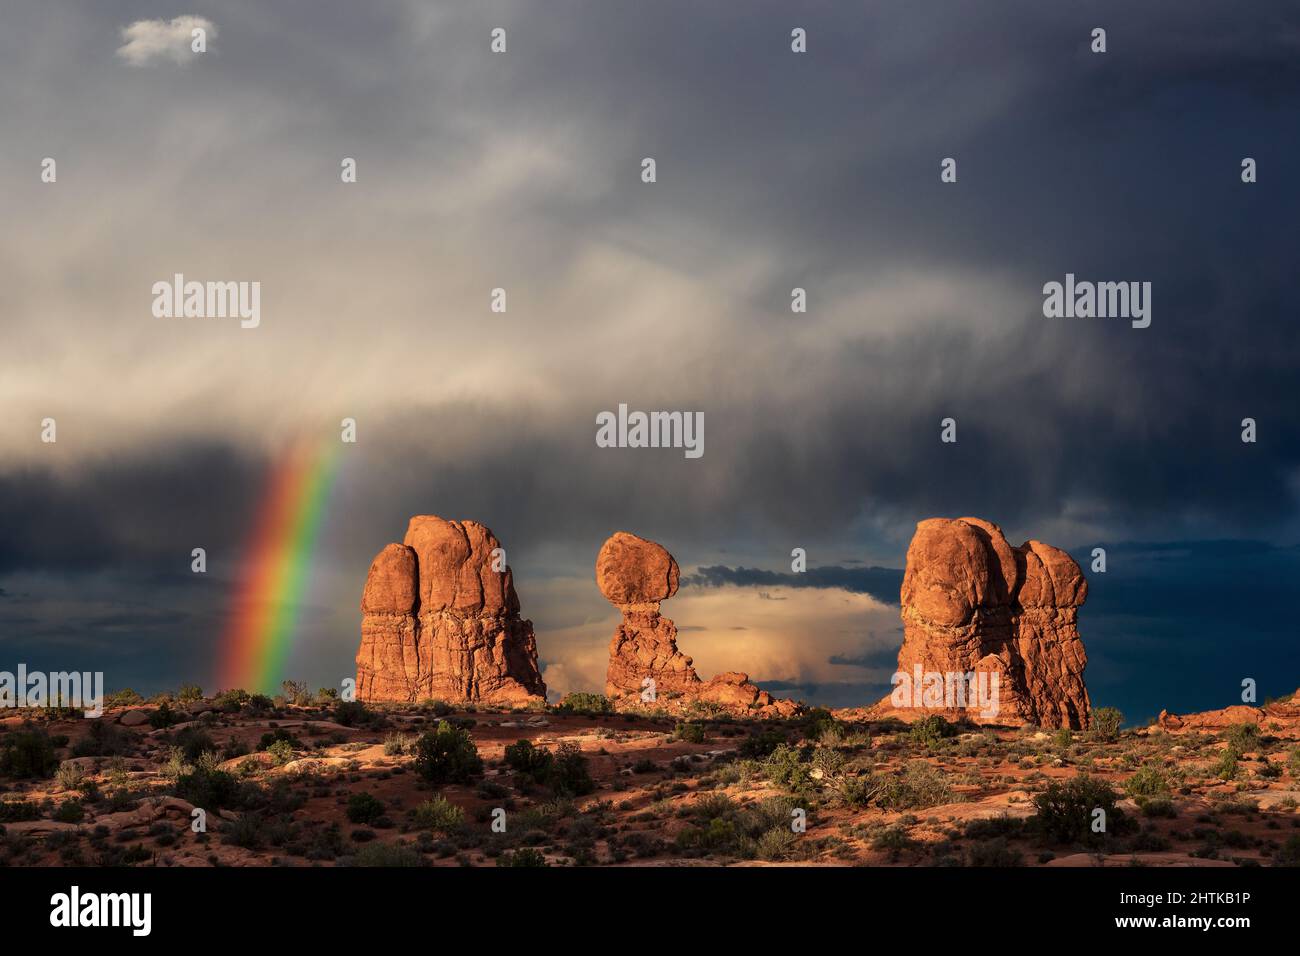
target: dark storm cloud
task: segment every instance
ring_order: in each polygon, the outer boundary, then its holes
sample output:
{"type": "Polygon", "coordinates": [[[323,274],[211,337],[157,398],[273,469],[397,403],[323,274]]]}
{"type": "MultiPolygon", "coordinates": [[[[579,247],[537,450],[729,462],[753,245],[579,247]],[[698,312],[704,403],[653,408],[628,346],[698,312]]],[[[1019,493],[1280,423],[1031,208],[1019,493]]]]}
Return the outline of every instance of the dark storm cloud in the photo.
{"type": "Polygon", "coordinates": [[[1147,709],[1210,695],[1210,684],[1149,677],[1178,642],[1226,668],[1239,647],[1258,669],[1295,663],[1277,623],[1275,585],[1292,560],[1300,454],[1293,249],[1300,194],[1289,168],[1300,151],[1300,30],[1293,6],[1171,3],[932,5],[745,4],[569,2],[323,5],[306,1],[200,9],[221,29],[207,62],[133,69],[113,56],[122,25],[161,13],[135,3],[13,4],[0,35],[0,114],[18,150],[0,151],[0,177],[13,185],[12,241],[0,258],[0,388],[23,407],[0,449],[0,573],[7,588],[4,640],[105,642],[138,614],[138,665],[159,676],[183,626],[191,665],[215,632],[222,596],[192,589],[189,548],[208,547],[211,582],[230,583],[274,454],[273,422],[298,416],[319,429],[355,412],[363,424],[336,488],[321,556],[343,583],[326,598],[349,630],[367,561],[418,512],[484,520],[503,538],[520,581],[589,574],[604,536],[623,528],[661,540],[707,585],[845,587],[897,604],[899,570],[842,563],[795,576],[747,567],[780,567],[794,545],[900,564],[915,521],[933,515],[977,514],[1060,545],[1248,534],[1274,543],[1149,547],[1137,575],[1119,545],[1085,612],[1095,698],[1147,709]],[[247,256],[281,309],[239,346],[187,326],[132,325],[141,287],[211,249],[215,269],[247,256]],[[705,457],[594,448],[594,415],[625,400],[634,407],[702,409],[707,420],[705,457]],[[1041,285],[1065,274],[1153,281],[1153,325],[1042,318],[1041,285]],[[54,469],[32,462],[29,424],[79,388],[121,426],[110,446],[54,469]],[[455,295],[477,303],[506,270],[513,313],[487,321],[455,295]],[[59,205],[33,177],[32,156],[60,155],[59,205]],[[363,188],[339,200],[338,156],[360,153],[363,188]],[[485,53],[489,27],[510,29],[507,56],[485,53]],[[1260,183],[1243,186],[1237,172],[1243,155],[1260,160],[1260,183]],[[638,162],[657,157],[660,182],[640,189],[638,162]],[[788,53],[793,24],[809,29],[809,55],[788,53]],[[788,312],[792,285],[809,288],[809,314],[788,312]],[[1094,25],[1108,28],[1109,54],[1086,52],[1094,25]],[[939,444],[939,419],[957,418],[959,443],[939,444]],[[937,182],[942,157],[958,158],[958,184],[937,182]],[[159,442],[157,407],[170,434],[200,436],[182,445],[159,442]],[[1258,444],[1238,440],[1245,416],[1259,420],[1258,444]],[[609,286],[575,301],[565,295],[608,276],[609,286]],[[626,329],[618,322],[640,306],[653,317],[626,329]]]}
{"type": "Polygon", "coordinates": [[[900,588],[903,574],[902,570],[876,567],[856,568],[829,566],[811,567],[805,572],[776,572],[763,569],[717,565],[701,567],[681,581],[682,587],[716,587],[727,585],[751,587],[836,588],[856,593],[865,593],[886,604],[898,605],[900,588]]]}

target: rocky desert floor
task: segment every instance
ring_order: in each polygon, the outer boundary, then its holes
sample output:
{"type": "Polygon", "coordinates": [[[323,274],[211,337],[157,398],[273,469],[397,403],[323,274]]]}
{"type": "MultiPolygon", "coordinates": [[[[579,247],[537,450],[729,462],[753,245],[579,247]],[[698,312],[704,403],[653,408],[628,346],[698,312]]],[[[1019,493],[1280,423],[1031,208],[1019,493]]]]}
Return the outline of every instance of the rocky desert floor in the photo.
{"type": "Polygon", "coordinates": [[[1271,716],[1269,708],[1238,708],[1171,721],[1182,726],[1118,730],[1118,712],[1099,711],[1089,732],[964,726],[934,716],[914,723],[815,709],[791,720],[750,721],[702,711],[687,718],[602,712],[603,698],[581,694],[562,707],[516,711],[455,708],[433,701],[417,706],[369,706],[298,694],[298,704],[235,692],[206,700],[191,692],[144,701],[120,695],[100,719],[55,711],[14,712],[0,723],[0,863],[12,866],[586,866],[751,865],[902,866],[1300,866],[1300,716],[1271,716]]]}

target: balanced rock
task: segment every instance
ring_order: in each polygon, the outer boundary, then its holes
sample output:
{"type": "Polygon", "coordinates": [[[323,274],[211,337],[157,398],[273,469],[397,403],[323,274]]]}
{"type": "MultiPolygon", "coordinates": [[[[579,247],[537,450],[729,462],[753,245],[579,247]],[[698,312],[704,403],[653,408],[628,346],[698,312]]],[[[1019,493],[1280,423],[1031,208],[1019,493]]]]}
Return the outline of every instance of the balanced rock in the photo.
{"type": "Polygon", "coordinates": [[[798,711],[796,702],[776,699],[750,682],[746,673],[728,672],[706,682],[698,677],[691,658],[680,651],[676,642],[677,630],[674,622],[660,614],[660,603],[677,593],[680,569],[671,554],[657,543],[626,532],[617,532],[603,544],[596,561],[596,580],[604,596],[622,612],[622,619],[611,642],[605,693],[617,707],[644,707],[680,710],[695,701],[715,704],[728,710],[765,716],[790,715],[798,711]]]}
{"type": "Polygon", "coordinates": [[[1077,563],[1063,551],[1034,540],[1013,549],[997,525],[970,517],[952,520],[937,518],[920,522],[908,550],[901,595],[904,640],[898,658],[895,693],[880,704],[901,713],[941,713],[985,723],[1087,728],[1090,718],[1090,703],[1083,676],[1087,656],[1077,630],[1077,614],[1087,595],[1087,583],[1077,563]],[[967,675],[967,685],[961,688],[961,675],[967,675]]]}
{"type": "Polygon", "coordinates": [[[531,621],[521,619],[512,576],[499,542],[488,528],[474,521],[451,521],[430,515],[411,517],[403,544],[388,543],[372,561],[362,597],[362,640],[357,656],[357,693],[360,700],[410,702],[432,699],[460,702],[516,704],[545,699],[545,687],[537,667],[537,651],[531,621]]]}

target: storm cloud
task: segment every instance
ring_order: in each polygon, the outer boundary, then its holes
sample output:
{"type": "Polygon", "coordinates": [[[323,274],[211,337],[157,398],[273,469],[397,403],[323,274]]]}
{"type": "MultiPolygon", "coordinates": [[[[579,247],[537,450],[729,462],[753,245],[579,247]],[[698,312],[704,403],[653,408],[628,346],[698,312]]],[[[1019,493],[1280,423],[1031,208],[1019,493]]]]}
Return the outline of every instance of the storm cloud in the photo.
{"type": "MultiPolygon", "coordinates": [[[[504,541],[544,657],[588,678],[609,609],[590,581],[596,549],[620,528],[663,541],[701,592],[747,588],[759,608],[772,588],[841,590],[896,605],[905,548],[918,519],[973,514],[1081,554],[1122,541],[1188,542],[1186,580],[1208,581],[1204,541],[1253,541],[1259,575],[1296,545],[1300,457],[1293,249],[1300,191],[1287,170],[1300,149],[1300,18],[1282,2],[1242,15],[1229,4],[943,5],[745,4],[554,2],[224,3],[212,11],[209,50],[176,63],[171,33],[153,69],[136,69],[118,51],[127,29],[156,13],[134,3],[18,2],[0,35],[0,115],[13,148],[0,150],[9,226],[0,240],[0,575],[5,649],[130,647],[158,684],[194,678],[212,653],[258,505],[282,450],[305,435],[329,439],[346,416],[358,421],[358,444],[346,447],[316,560],[308,629],[292,663],[309,680],[336,683],[357,640],[357,601],[368,561],[416,512],[482,520],[504,541]],[[620,404],[704,413],[706,455],[595,447],[595,415],[620,404]],[[1042,316],[1042,285],[1065,277],[1152,282],[1152,325],[1042,316]],[[152,316],[150,286],[173,277],[262,283],[262,325],[152,316]],[[169,671],[148,649],[167,646],[184,630],[186,652],[169,671]],[[211,572],[198,587],[187,570],[191,547],[207,547],[211,572]],[[786,574],[792,547],[809,551],[808,575],[786,574]],[[1089,53],[1089,31],[1107,28],[1109,53],[1089,53]],[[489,52],[489,30],[507,28],[508,53],[489,52]],[[794,25],[808,30],[808,54],[789,52],[794,25]],[[956,419],[958,442],[939,442],[940,419],[956,419]],[[939,182],[942,158],[957,159],[957,183],[939,182]],[[790,312],[792,288],[807,289],[808,313],[790,312]],[[1245,156],[1258,160],[1259,182],[1240,182],[1245,156]],[[57,160],[57,183],[41,182],[40,158],[57,160]],[[44,418],[58,420],[58,443],[39,441],[44,418]],[[489,311],[491,289],[508,291],[508,311],[489,311]],[[645,156],[657,159],[657,183],[639,181],[645,156]],[[1256,444],[1239,440],[1245,417],[1259,423],[1256,444]],[[356,159],[357,183],[340,181],[342,159],[356,159]],[[138,612],[135,638],[113,631],[138,612]]],[[[1150,667],[1118,620],[1181,621],[1211,647],[1210,624],[1180,615],[1193,594],[1143,585],[1146,562],[1112,568],[1083,622],[1095,699],[1112,688],[1143,710],[1196,695],[1134,684],[1150,667]]],[[[1282,640],[1259,618],[1261,661],[1282,640]]]]}

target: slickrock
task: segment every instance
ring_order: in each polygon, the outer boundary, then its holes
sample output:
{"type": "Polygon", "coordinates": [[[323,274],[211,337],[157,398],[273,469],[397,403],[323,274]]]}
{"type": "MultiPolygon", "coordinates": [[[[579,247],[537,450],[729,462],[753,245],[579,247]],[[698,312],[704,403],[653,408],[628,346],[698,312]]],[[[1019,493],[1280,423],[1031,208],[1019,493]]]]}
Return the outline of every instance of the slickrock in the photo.
{"type": "Polygon", "coordinates": [[[536,643],[531,621],[520,618],[518,597],[499,542],[488,528],[474,521],[450,521],[429,514],[411,517],[403,544],[387,544],[372,562],[362,597],[362,641],[356,658],[358,699],[373,701],[417,702],[433,698],[453,702],[520,704],[545,700],[545,687],[537,667],[536,643]]]}
{"type": "Polygon", "coordinates": [[[660,614],[660,602],[676,594],[680,576],[678,564],[666,549],[654,542],[626,532],[617,532],[603,544],[596,561],[596,580],[604,596],[622,611],[622,619],[611,642],[605,694],[620,708],[656,707],[671,711],[685,710],[694,701],[716,704],[732,712],[761,716],[790,716],[800,708],[795,701],[776,699],[750,682],[745,673],[727,672],[705,682],[698,677],[691,658],[677,648],[675,623],[660,614]],[[653,681],[654,701],[644,701],[641,695],[648,690],[647,678],[653,681]]]}
{"type": "MultiPolygon", "coordinates": [[[[937,519],[921,521],[909,547],[901,594],[904,640],[898,656],[898,671],[915,684],[915,676],[975,674],[989,692],[982,708],[969,695],[964,708],[955,696],[926,696],[922,685],[909,697],[898,688],[877,706],[904,718],[936,712],[990,724],[1029,723],[1044,727],[1087,728],[1090,718],[1090,703],[1083,676],[1087,656],[1077,629],[1077,614],[1087,595],[1087,583],[1076,562],[1061,550],[1033,540],[1013,549],[997,525],[977,518],[937,519]]],[[[922,684],[937,688],[937,681],[923,677],[922,684]]]]}
{"type": "Polygon", "coordinates": [[[1192,730],[1222,730],[1236,725],[1248,723],[1263,726],[1267,725],[1271,733],[1284,738],[1300,737],[1300,688],[1293,693],[1280,700],[1266,702],[1260,706],[1240,704],[1221,709],[1190,714],[1178,715],[1162,710],[1157,719],[1158,726],[1167,731],[1192,730]]]}

